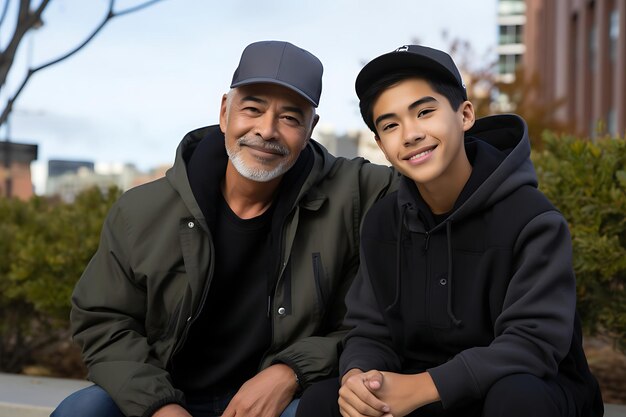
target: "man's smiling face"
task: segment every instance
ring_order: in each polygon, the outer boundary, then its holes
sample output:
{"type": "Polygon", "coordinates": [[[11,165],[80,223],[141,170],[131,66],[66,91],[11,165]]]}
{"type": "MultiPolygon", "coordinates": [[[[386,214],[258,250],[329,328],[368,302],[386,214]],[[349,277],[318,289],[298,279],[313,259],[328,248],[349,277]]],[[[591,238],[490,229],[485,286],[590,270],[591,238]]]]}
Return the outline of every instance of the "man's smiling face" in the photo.
{"type": "Polygon", "coordinates": [[[223,96],[220,115],[220,126],[225,136],[225,146],[231,162],[239,174],[254,181],[266,182],[281,176],[293,166],[307,143],[317,120],[313,106],[303,98],[288,88],[273,84],[266,83],[241,86],[231,91],[228,96],[223,96]]]}

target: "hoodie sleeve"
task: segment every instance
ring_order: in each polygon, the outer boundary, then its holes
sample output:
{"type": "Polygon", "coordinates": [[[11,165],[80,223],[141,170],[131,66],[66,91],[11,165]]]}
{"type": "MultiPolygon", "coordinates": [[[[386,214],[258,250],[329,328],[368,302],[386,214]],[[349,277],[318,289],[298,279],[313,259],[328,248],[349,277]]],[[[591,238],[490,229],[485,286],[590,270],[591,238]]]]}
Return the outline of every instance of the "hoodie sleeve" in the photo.
{"type": "Polygon", "coordinates": [[[557,374],[559,363],[567,354],[572,338],[576,296],[572,265],[571,240],[566,222],[558,212],[550,211],[537,216],[527,224],[520,234],[514,246],[515,265],[514,272],[504,299],[502,311],[495,321],[495,338],[489,346],[471,348],[463,351],[446,363],[428,370],[439,392],[444,407],[448,408],[469,398],[482,398],[496,381],[508,375],[519,373],[526,373],[542,378],[553,377],[557,374]]]}
{"type": "Polygon", "coordinates": [[[353,284],[346,298],[347,311],[345,323],[351,329],[347,335],[344,343],[345,347],[340,359],[340,377],[351,369],[356,368],[366,371],[372,370],[399,371],[401,367],[401,360],[393,348],[390,332],[379,309],[367,271],[366,261],[362,259],[360,268],[353,284]]]}
{"type": "Polygon", "coordinates": [[[148,343],[144,324],[146,312],[146,289],[135,283],[128,256],[131,252],[127,238],[128,228],[118,204],[107,217],[101,236],[100,245],[75,288],[72,297],[71,323],[74,340],[81,346],[84,360],[89,370],[88,378],[106,390],[126,416],[150,416],[160,407],[169,403],[184,403],[183,393],[173,388],[169,373],[161,366],[152,353],[148,343]]]}

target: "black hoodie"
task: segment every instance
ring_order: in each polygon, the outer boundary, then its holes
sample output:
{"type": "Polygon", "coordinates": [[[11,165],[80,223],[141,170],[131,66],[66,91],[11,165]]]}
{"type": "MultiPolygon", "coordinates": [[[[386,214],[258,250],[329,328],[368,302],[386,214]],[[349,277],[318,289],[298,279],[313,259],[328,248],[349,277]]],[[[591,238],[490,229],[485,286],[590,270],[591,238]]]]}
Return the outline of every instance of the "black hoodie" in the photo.
{"type": "Polygon", "coordinates": [[[572,268],[571,240],[565,220],[537,188],[537,180],[530,158],[530,146],[524,121],[513,114],[480,119],[466,135],[465,146],[474,171],[445,220],[437,222],[410,179],[404,178],[398,191],[379,201],[368,213],[362,230],[360,271],[347,297],[348,311],[345,323],[354,328],[347,336],[340,364],[342,374],[353,368],[385,370],[404,373],[429,372],[437,388],[444,408],[483,398],[494,382],[510,374],[525,373],[544,378],[556,378],[580,416],[602,416],[602,404],[597,383],[589,371],[582,349],[579,320],[576,316],[575,278],[572,268]]]}

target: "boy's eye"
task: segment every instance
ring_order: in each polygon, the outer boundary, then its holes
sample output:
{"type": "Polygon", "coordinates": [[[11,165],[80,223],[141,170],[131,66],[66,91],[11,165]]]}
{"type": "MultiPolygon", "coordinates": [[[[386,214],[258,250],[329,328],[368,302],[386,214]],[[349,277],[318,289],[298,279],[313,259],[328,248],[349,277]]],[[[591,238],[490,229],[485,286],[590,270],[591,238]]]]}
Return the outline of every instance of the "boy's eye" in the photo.
{"type": "Polygon", "coordinates": [[[385,131],[386,131],[398,125],[396,124],[398,123],[390,123],[383,125],[382,130],[385,131]]]}
{"type": "Polygon", "coordinates": [[[420,111],[419,111],[417,116],[419,117],[417,118],[425,116],[434,111],[434,109],[424,109],[420,111]]]}

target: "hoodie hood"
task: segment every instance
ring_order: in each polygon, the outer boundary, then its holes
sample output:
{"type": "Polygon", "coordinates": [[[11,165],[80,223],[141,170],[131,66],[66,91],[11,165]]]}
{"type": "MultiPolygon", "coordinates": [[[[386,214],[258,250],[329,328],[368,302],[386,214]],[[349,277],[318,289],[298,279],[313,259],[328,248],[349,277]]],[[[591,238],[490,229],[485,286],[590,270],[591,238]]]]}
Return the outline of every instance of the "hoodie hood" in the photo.
{"type": "Polygon", "coordinates": [[[467,200],[453,213],[453,217],[462,216],[473,212],[479,207],[490,207],[524,185],[530,185],[536,188],[538,183],[536,174],[530,158],[530,142],[526,123],[520,116],[512,115],[499,115],[487,117],[477,120],[473,128],[466,132],[466,143],[478,142],[479,147],[481,142],[497,150],[504,156],[503,160],[467,200]]]}
{"type": "MultiPolygon", "coordinates": [[[[491,206],[501,200],[520,187],[526,185],[537,187],[537,177],[530,158],[530,145],[526,123],[520,116],[510,114],[485,117],[477,120],[475,124],[465,135],[465,148],[473,168],[472,175],[457,200],[447,220],[455,221],[491,206]]],[[[403,177],[398,191],[398,202],[401,212],[406,211],[406,225],[411,232],[425,232],[434,226],[429,208],[419,195],[417,188],[411,179],[403,177]]]]}

